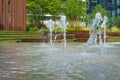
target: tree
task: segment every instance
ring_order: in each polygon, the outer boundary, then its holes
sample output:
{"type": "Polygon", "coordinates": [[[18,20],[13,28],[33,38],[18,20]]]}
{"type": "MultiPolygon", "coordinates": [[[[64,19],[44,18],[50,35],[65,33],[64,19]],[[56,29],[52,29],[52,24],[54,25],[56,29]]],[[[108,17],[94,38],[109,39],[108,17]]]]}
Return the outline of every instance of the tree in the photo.
{"type": "Polygon", "coordinates": [[[98,4],[92,9],[91,18],[95,18],[95,14],[98,12],[99,12],[103,15],[101,16],[107,16],[107,10],[102,7],[102,6],[98,4]]]}
{"type": "Polygon", "coordinates": [[[77,0],[67,0],[64,6],[66,10],[65,13],[67,15],[68,19],[73,20],[79,19],[81,15],[82,16],[85,15],[85,11],[87,11],[83,8],[85,8],[85,4],[80,0],[81,1],[77,0]]]}
{"type": "Polygon", "coordinates": [[[65,15],[66,15],[68,20],[71,21],[76,21],[76,22],[80,20],[81,22],[82,20],[81,16],[82,17],[85,17],[86,13],[86,8],[85,10],[86,6],[86,2],[84,2],[81,0],[67,0],[63,6],[65,15]]]}
{"type": "Polygon", "coordinates": [[[51,14],[54,15],[61,13],[60,12],[61,4],[62,6],[61,0],[46,0],[46,4],[45,8],[46,12],[51,14]]]}
{"type": "Polygon", "coordinates": [[[117,16],[115,19],[115,26],[119,27],[120,29],[120,16],[117,16]]]}
{"type": "Polygon", "coordinates": [[[90,15],[89,13],[86,20],[87,22],[88,27],[92,22],[93,18],[94,19],[97,12],[101,13],[102,16],[107,16],[107,10],[102,7],[101,5],[97,4],[92,10],[90,15]]]}
{"type": "Polygon", "coordinates": [[[27,16],[28,14],[27,18],[29,23],[32,24],[33,27],[35,27],[39,28],[43,26],[43,19],[45,14],[49,13],[53,15],[57,15],[60,11],[60,9],[59,9],[61,6],[61,0],[27,0],[27,16]]]}
{"type": "Polygon", "coordinates": [[[115,26],[116,21],[115,23],[116,19],[116,17],[114,16],[111,17],[109,17],[108,22],[108,27],[109,29],[114,26],[115,26]]]}
{"type": "Polygon", "coordinates": [[[39,21],[42,20],[43,20],[44,10],[44,8],[43,8],[46,3],[45,0],[27,0],[27,19],[29,23],[28,27],[30,24],[30,27],[35,28],[40,28],[43,24],[39,21]]]}

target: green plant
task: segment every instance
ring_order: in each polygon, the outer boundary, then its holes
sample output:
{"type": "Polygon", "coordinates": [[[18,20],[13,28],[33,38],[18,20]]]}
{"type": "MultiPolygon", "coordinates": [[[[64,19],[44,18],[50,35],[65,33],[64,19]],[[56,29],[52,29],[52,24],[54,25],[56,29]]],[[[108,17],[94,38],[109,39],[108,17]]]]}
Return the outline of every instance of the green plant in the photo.
{"type": "Polygon", "coordinates": [[[67,30],[89,30],[89,27],[85,26],[87,27],[79,26],[67,26],[67,30]]]}
{"type": "Polygon", "coordinates": [[[119,28],[120,28],[120,16],[117,16],[115,19],[115,26],[119,28]]]}
{"type": "Polygon", "coordinates": [[[109,16],[108,21],[107,25],[108,23],[108,28],[111,29],[114,25],[115,27],[115,17],[110,17],[109,16]]]}
{"type": "Polygon", "coordinates": [[[86,2],[84,2],[81,0],[66,0],[66,1],[62,8],[64,8],[64,13],[67,17],[67,21],[68,20],[70,24],[68,25],[73,26],[77,26],[75,25],[79,26],[78,23],[78,21],[81,21],[82,23],[83,19],[86,20],[84,19],[86,16],[86,8],[85,10],[86,6],[86,2]],[[74,24],[73,25],[73,23],[74,23],[74,24]]]}
{"type": "Polygon", "coordinates": [[[56,25],[54,25],[54,27],[53,31],[56,32],[62,32],[63,30],[63,28],[61,28],[56,25]]]}
{"type": "Polygon", "coordinates": [[[27,31],[33,31],[31,32],[39,31],[39,29],[38,28],[33,26],[32,24],[28,24],[27,27],[27,31]]]}
{"type": "Polygon", "coordinates": [[[120,28],[114,26],[114,27],[111,28],[111,32],[120,32],[120,28]]]}
{"type": "Polygon", "coordinates": [[[92,17],[90,18],[95,18],[96,13],[99,12],[100,12],[102,16],[107,16],[107,10],[102,7],[101,5],[97,4],[92,10],[92,12],[90,16],[92,17]]]}
{"type": "Polygon", "coordinates": [[[75,30],[73,26],[67,26],[66,30],[75,30]]]}

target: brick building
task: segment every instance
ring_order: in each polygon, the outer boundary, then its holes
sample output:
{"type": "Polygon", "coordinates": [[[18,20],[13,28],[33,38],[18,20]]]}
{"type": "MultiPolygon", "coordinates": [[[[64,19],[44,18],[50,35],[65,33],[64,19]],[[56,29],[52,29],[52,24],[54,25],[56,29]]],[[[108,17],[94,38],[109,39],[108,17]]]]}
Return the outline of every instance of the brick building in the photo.
{"type": "Polygon", "coordinates": [[[0,30],[6,30],[21,31],[25,31],[26,29],[26,0],[0,0],[0,30]]]}

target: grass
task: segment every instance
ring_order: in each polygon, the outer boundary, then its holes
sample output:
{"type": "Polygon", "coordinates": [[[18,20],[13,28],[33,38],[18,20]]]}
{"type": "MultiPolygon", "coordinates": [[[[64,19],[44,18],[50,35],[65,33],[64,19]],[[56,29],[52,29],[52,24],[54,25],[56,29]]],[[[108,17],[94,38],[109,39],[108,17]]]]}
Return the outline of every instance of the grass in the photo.
{"type": "MultiPolygon", "coordinates": [[[[23,31],[6,31],[6,30],[0,30],[0,42],[20,42],[19,38],[40,38],[42,36],[42,32],[28,32],[28,31],[24,32],[23,31]]],[[[110,41],[116,41],[116,39],[118,39],[118,38],[115,38],[113,37],[109,39],[110,41]],[[112,39],[112,40],[111,39],[112,39]]],[[[77,44],[77,42],[73,42],[74,43],[77,44]]],[[[85,42],[80,42],[81,44],[85,42]]],[[[119,41],[117,40],[117,41],[119,41]]],[[[114,29],[114,28],[113,28],[114,29]]]]}
{"type": "Polygon", "coordinates": [[[0,30],[0,35],[5,34],[40,34],[42,32],[33,32],[25,31],[27,32],[21,31],[12,31],[0,30]]]}
{"type": "Polygon", "coordinates": [[[4,30],[0,30],[0,42],[20,42],[19,38],[37,38],[41,36],[43,35],[39,32],[31,32],[25,31],[27,32],[19,31],[10,31],[4,30]]]}
{"type": "Polygon", "coordinates": [[[13,39],[9,40],[3,39],[4,40],[0,40],[0,43],[15,43],[20,41],[13,39]]]}

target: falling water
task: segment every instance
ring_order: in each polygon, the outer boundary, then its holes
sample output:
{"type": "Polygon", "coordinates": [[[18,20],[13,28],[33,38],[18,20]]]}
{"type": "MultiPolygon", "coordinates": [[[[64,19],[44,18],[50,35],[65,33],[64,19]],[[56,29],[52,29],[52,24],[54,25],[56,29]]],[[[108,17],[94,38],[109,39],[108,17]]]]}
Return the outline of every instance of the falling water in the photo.
{"type": "Polygon", "coordinates": [[[62,15],[61,14],[60,19],[59,27],[64,29],[64,35],[63,33],[64,36],[64,40],[63,38],[64,42],[64,49],[66,49],[66,25],[67,27],[66,16],[64,15],[62,15]]]}
{"type": "Polygon", "coordinates": [[[99,42],[100,47],[101,45],[101,53],[103,53],[104,48],[106,41],[106,26],[107,18],[105,15],[103,20],[101,13],[97,12],[99,13],[96,13],[95,18],[92,22],[92,25],[90,27],[90,36],[87,42],[87,44],[92,45],[96,45],[97,43],[98,40],[99,42]],[[102,40],[102,33],[104,36],[102,40]],[[101,31],[102,29],[103,27],[103,31],[101,31]],[[104,45],[103,43],[104,40],[104,45]],[[102,25],[101,23],[102,21],[102,25]]]}
{"type": "Polygon", "coordinates": [[[47,23],[47,26],[49,30],[50,34],[50,46],[52,47],[53,46],[52,39],[52,33],[54,25],[54,23],[51,18],[47,23]]]}

